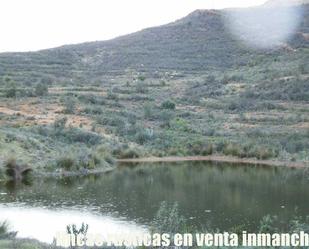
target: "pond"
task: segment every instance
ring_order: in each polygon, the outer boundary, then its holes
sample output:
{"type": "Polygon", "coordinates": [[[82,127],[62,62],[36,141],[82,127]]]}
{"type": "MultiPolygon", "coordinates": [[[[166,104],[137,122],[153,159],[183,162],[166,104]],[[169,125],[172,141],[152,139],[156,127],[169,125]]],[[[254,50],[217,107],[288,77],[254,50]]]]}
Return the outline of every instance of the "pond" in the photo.
{"type": "Polygon", "coordinates": [[[269,167],[228,164],[217,164],[202,162],[186,162],[182,163],[130,164],[120,165],[115,171],[99,176],[91,176],[58,180],[52,179],[37,179],[27,186],[0,186],[0,221],[7,220],[18,233],[19,237],[31,237],[47,242],[51,242],[56,232],[65,231],[67,224],[89,224],[89,228],[99,231],[131,231],[135,233],[141,233],[145,231],[155,216],[162,202],[178,203],[180,214],[184,216],[189,223],[199,228],[217,228],[227,231],[238,225],[244,225],[244,229],[255,231],[262,217],[268,214],[277,215],[283,221],[287,221],[295,216],[309,216],[309,173],[304,169],[275,168],[269,167]]]}

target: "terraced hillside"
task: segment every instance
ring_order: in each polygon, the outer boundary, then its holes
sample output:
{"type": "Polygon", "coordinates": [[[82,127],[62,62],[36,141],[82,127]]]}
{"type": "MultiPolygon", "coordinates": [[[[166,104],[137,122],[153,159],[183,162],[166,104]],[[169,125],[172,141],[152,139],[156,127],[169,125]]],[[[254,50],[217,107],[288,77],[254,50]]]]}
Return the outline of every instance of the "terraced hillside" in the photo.
{"type": "MultiPolygon", "coordinates": [[[[1,95],[0,100],[0,160],[4,166],[8,160],[27,164],[43,171],[60,172],[108,167],[114,163],[114,158],[128,158],[153,155],[160,156],[224,155],[237,157],[301,162],[308,163],[309,159],[309,49],[308,45],[309,29],[309,5],[291,7],[302,9],[302,19],[297,29],[287,42],[272,49],[253,49],[245,45],[231,34],[225,23],[227,13],[234,11],[262,11],[263,7],[245,10],[198,10],[186,17],[168,25],[148,29],[112,40],[67,46],[37,52],[0,54],[1,95]]],[[[266,11],[282,11],[276,7],[266,11]]]]}

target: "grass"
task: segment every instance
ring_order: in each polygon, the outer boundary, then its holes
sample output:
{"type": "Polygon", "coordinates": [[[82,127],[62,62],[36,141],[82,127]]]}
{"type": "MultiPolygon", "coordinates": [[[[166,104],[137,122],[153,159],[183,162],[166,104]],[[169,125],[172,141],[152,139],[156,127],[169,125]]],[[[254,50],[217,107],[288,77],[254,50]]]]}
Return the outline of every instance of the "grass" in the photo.
{"type": "Polygon", "coordinates": [[[14,232],[10,231],[10,227],[8,223],[9,222],[3,221],[5,222],[0,222],[0,241],[4,239],[11,239],[16,237],[17,232],[14,232]]]}

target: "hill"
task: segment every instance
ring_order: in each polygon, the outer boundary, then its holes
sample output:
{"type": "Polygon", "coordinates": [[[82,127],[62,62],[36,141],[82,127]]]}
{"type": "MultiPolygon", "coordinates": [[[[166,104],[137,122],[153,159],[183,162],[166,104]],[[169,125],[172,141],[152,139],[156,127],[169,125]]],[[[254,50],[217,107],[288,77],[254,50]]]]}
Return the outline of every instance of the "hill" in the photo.
{"type": "MultiPolygon", "coordinates": [[[[291,50],[308,47],[308,18],[309,6],[305,5],[302,9],[304,13],[300,24],[289,39],[287,43],[275,49],[266,51],[251,49],[240,43],[238,38],[232,35],[227,25],[229,15],[234,12],[239,15],[263,12],[263,8],[258,8],[242,10],[198,10],[179,20],[169,24],[144,30],[108,41],[94,42],[67,46],[30,53],[8,53],[0,54],[0,76],[11,75],[17,82],[32,83],[48,77],[58,81],[76,80],[83,81],[96,81],[106,74],[116,75],[123,74],[125,70],[135,70],[143,72],[167,71],[188,72],[193,72],[217,70],[222,71],[245,65],[251,62],[253,56],[270,56],[287,53],[291,50]]],[[[268,15],[282,11],[279,7],[275,7],[268,15]]],[[[272,30],[272,34],[276,35],[276,30],[272,30]]],[[[274,15],[273,22],[277,19],[274,15]]]]}
{"type": "Polygon", "coordinates": [[[0,180],[5,171],[1,163],[8,161],[10,166],[29,164],[38,170],[61,174],[65,171],[77,171],[84,174],[88,170],[109,169],[115,158],[133,158],[145,156],[200,156],[213,155],[283,161],[280,165],[293,161],[309,163],[309,70],[308,66],[309,56],[309,5],[299,5],[291,7],[279,7],[223,10],[198,10],[183,18],[167,25],[147,29],[108,41],[94,42],[67,46],[28,53],[0,53],[0,180]],[[281,27],[285,28],[286,20],[280,19],[290,12],[301,13],[299,21],[286,41],[274,43],[274,37],[281,35],[281,27]],[[243,41],[251,41],[255,39],[264,38],[274,44],[271,48],[254,46],[243,41]],[[228,25],[239,17],[249,21],[238,23],[242,28],[236,36],[228,25]],[[262,21],[253,23],[255,17],[262,21]]]}

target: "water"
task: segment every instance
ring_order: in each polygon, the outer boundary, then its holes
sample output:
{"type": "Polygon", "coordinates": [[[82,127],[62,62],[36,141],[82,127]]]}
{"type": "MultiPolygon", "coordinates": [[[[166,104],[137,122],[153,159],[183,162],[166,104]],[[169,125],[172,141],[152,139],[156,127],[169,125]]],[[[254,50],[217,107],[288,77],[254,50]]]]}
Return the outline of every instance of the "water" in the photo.
{"type": "Polygon", "coordinates": [[[189,223],[200,228],[217,228],[227,231],[238,225],[244,225],[247,230],[255,231],[262,217],[268,214],[278,215],[282,221],[287,221],[296,215],[301,216],[309,216],[309,180],[307,171],[300,169],[291,169],[264,167],[240,166],[235,165],[185,162],[187,163],[131,165],[121,166],[113,172],[104,175],[62,180],[37,180],[28,186],[0,186],[0,220],[7,220],[12,224],[12,228],[19,231],[19,237],[32,237],[43,241],[50,242],[57,231],[65,231],[66,225],[87,223],[92,231],[107,231],[141,233],[145,231],[155,215],[162,201],[175,202],[179,204],[180,214],[184,216],[189,223]]]}

